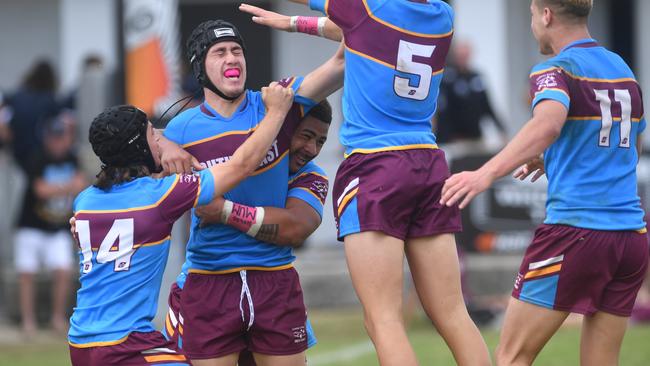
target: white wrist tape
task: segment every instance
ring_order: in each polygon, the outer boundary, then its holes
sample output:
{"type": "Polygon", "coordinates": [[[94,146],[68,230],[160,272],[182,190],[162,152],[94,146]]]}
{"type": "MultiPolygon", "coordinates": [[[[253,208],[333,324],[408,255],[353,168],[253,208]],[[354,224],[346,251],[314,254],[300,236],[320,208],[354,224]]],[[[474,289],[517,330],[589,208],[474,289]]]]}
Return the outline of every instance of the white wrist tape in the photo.
{"type": "Polygon", "coordinates": [[[221,221],[222,224],[226,224],[228,221],[228,219],[232,212],[233,208],[233,202],[229,200],[225,200],[224,204],[222,208],[221,221]]]}
{"type": "Polygon", "coordinates": [[[298,16],[293,16],[291,17],[290,18],[290,31],[293,32],[297,32],[297,24],[298,16]]]}
{"type": "Polygon", "coordinates": [[[318,34],[320,37],[324,37],[324,30],[326,22],[328,18],[326,17],[320,17],[318,20],[318,34]]]}
{"type": "Polygon", "coordinates": [[[265,213],[264,208],[260,206],[256,207],[256,214],[255,221],[247,232],[247,236],[248,235],[252,237],[255,237],[259,231],[262,225],[264,219],[265,213]]]}

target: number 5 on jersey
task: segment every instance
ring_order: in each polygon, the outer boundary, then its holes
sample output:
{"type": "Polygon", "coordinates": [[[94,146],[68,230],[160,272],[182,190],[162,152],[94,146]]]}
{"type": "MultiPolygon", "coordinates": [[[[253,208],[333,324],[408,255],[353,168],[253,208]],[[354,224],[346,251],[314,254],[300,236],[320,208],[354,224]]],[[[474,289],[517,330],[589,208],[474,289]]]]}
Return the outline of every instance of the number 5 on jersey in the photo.
{"type": "MultiPolygon", "coordinates": [[[[132,217],[127,219],[118,219],[114,221],[110,229],[100,244],[96,258],[96,262],[99,264],[115,261],[114,267],[114,271],[129,271],[131,258],[135,251],[133,244],[134,222],[132,217]]],[[[90,222],[87,220],[76,220],[76,229],[82,254],[82,273],[88,273],[93,269],[92,256],[92,246],[90,232],[90,222]]]]}
{"type": "Polygon", "coordinates": [[[400,97],[422,101],[426,99],[429,94],[433,70],[431,66],[427,64],[416,62],[412,59],[416,56],[427,58],[431,57],[436,47],[431,45],[423,45],[400,40],[396,67],[396,71],[420,78],[411,85],[412,79],[395,75],[394,80],[394,91],[400,97]]]}

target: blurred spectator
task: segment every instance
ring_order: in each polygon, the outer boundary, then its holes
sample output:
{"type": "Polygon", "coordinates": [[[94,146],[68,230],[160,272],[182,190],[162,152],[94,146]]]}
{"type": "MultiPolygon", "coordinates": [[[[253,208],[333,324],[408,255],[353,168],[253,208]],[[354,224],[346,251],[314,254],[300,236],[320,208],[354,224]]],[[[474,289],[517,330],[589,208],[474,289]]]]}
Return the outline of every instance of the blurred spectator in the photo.
{"type": "Polygon", "coordinates": [[[11,116],[9,123],[11,134],[11,144],[14,158],[23,171],[25,171],[28,160],[42,144],[40,131],[45,120],[58,114],[61,108],[56,99],[57,78],[51,64],[47,61],[43,60],[36,63],[26,75],[19,89],[12,95],[7,96],[6,103],[10,110],[11,116]]]}
{"type": "Polygon", "coordinates": [[[35,298],[34,276],[43,267],[54,272],[53,283],[51,325],[57,331],[64,331],[66,327],[66,301],[69,296],[73,253],[71,239],[68,230],[68,220],[72,213],[72,203],[76,194],[86,187],[86,180],[79,171],[77,158],[72,149],[74,136],[72,123],[64,113],[45,122],[43,133],[43,145],[25,163],[28,184],[24,197],[22,210],[15,238],[14,259],[19,278],[20,307],[23,331],[28,335],[36,331],[35,298]]]}
{"type": "Polygon", "coordinates": [[[4,148],[11,140],[11,133],[10,129],[9,124],[12,118],[12,113],[11,108],[5,103],[4,97],[2,93],[0,93],[0,148],[4,148]]]}
{"type": "Polygon", "coordinates": [[[466,154],[470,152],[478,152],[485,151],[487,147],[484,143],[481,122],[484,117],[490,117],[502,136],[502,141],[498,141],[500,145],[506,142],[506,131],[503,124],[494,112],[490,104],[487,92],[482,76],[476,71],[471,68],[472,47],[469,43],[461,40],[456,42],[452,50],[450,64],[445,70],[440,90],[436,135],[437,141],[442,144],[455,143],[462,143],[463,151],[449,151],[453,154],[466,154]]]}

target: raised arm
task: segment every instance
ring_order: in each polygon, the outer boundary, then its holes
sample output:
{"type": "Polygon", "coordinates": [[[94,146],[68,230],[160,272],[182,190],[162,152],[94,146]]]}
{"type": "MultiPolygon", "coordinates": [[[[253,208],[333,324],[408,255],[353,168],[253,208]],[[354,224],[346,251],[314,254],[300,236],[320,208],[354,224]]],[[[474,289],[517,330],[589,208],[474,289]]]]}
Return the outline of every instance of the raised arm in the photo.
{"type": "Polygon", "coordinates": [[[240,182],[254,172],[259,166],[277,135],[289,109],[293,101],[293,89],[285,88],[276,82],[272,82],[268,87],[262,88],[262,97],[268,112],[255,131],[234,153],[231,159],[226,162],[211,167],[210,171],[214,178],[215,184],[214,197],[219,197],[236,186],[240,182]]]}
{"type": "MultiPolygon", "coordinates": [[[[336,53],[327,61],[306,76],[297,93],[302,96],[317,102],[321,101],[342,87],[344,74],[344,45],[342,42],[336,53]]],[[[290,31],[291,27],[291,18],[287,16],[265,10],[254,6],[243,4],[239,9],[254,15],[253,21],[283,30],[290,31]]],[[[330,21],[326,21],[324,25],[328,33],[340,32],[340,29],[330,21]],[[334,26],[338,29],[334,31],[334,26]]],[[[341,39],[342,37],[332,35],[332,39],[341,39]]]]}
{"type": "Polygon", "coordinates": [[[568,114],[568,110],[562,103],[552,100],[544,100],[535,106],[533,118],[526,124],[506,147],[476,171],[458,173],[447,179],[443,188],[441,203],[450,206],[459,202],[461,209],[467,206],[471,199],[488,188],[497,179],[504,176],[523,164],[528,162],[537,157],[549,146],[555,141],[560,134],[568,114]]]}
{"type": "Polygon", "coordinates": [[[239,10],[253,15],[252,20],[255,23],[286,32],[298,32],[318,36],[335,41],[340,42],[343,38],[343,32],[338,26],[326,17],[296,16],[288,16],[267,10],[248,4],[240,4],[239,10]]]}

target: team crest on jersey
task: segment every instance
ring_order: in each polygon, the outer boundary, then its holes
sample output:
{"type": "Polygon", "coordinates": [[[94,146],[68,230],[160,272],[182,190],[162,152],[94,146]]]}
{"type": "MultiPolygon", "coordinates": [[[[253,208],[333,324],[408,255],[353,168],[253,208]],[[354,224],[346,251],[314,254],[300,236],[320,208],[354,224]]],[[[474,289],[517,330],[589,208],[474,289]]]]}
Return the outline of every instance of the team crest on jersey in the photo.
{"type": "Polygon", "coordinates": [[[194,183],[198,181],[198,175],[196,174],[181,174],[179,179],[180,183],[194,183]]]}
{"type": "Polygon", "coordinates": [[[554,71],[543,74],[537,77],[536,82],[536,83],[538,90],[542,90],[548,88],[554,88],[558,86],[557,78],[556,73],[557,75],[557,71],[554,70],[554,71]]]}
{"type": "Polygon", "coordinates": [[[315,181],[314,183],[313,181],[310,189],[315,193],[323,200],[325,200],[327,195],[328,189],[328,184],[327,182],[319,181],[315,181]]]}

